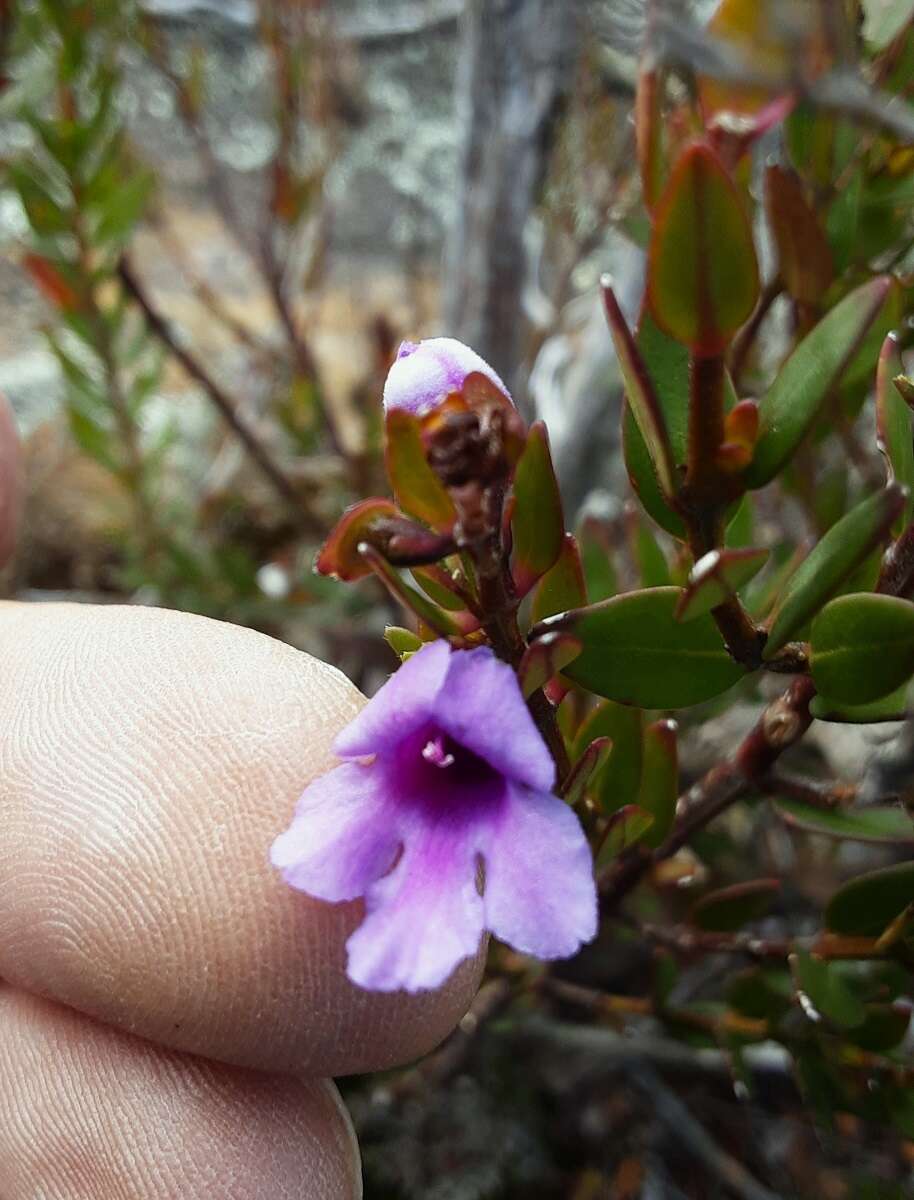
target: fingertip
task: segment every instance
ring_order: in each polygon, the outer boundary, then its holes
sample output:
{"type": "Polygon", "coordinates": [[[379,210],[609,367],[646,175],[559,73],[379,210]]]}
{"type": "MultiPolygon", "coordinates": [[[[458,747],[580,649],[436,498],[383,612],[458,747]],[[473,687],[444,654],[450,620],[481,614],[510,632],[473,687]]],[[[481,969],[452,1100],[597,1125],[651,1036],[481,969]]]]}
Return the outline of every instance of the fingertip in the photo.
{"type": "Polygon", "coordinates": [[[253,1068],[331,1076],[377,1070],[417,1058],[441,1042],[465,1012],[478,985],[484,954],[463,965],[442,989],[413,996],[362,991],[346,975],[346,942],[362,918],[362,902],[324,904],[290,888],[269,861],[270,846],[286,826],[306,783],[332,766],[331,739],[364,702],[339,672],[263,635],[207,619],[154,609],[55,605],[0,605],[0,657],[6,674],[0,696],[0,728],[13,732],[0,743],[0,974],[21,987],[174,1049],[253,1068]]]}

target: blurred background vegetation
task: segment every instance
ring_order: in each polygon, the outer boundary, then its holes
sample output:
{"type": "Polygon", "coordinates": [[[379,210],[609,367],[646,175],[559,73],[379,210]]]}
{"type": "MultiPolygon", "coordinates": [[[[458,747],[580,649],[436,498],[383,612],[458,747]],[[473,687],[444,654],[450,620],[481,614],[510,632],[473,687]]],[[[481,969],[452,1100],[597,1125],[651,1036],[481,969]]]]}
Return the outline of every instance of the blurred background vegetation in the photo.
{"type": "MultiPolygon", "coordinates": [[[[785,0],[647,4],[628,0],[0,0],[0,311],[0,388],[11,398],[26,445],[27,497],[21,547],[0,580],[3,595],[161,604],[251,625],[333,661],[368,690],[396,663],[380,635],[393,610],[371,579],[351,589],[311,574],[313,555],[347,503],[386,489],[381,461],[380,387],[400,339],[444,332],[470,342],[508,382],[523,413],[546,418],[567,510],[580,532],[591,601],[625,588],[680,582],[689,568],[680,546],[633,505],[620,446],[622,387],[596,284],[611,269],[625,314],[637,313],[648,233],[632,120],[640,64],[664,73],[670,140],[685,138],[700,107],[751,200],[764,285],[757,313],[735,343],[731,367],[741,395],[759,395],[794,343],[851,289],[883,271],[901,282],[779,486],[751,496],[733,545],[763,542],[773,553],[749,604],[761,620],[809,543],[885,479],[876,450],[872,395],[881,336],[893,326],[909,348],[914,240],[914,3],[890,0],[785,0]],[[794,96],[789,121],[759,125],[749,86],[794,96]],[[783,164],[796,186],[764,181],[769,160],[783,164]]],[[[745,1025],[785,1003],[786,971],[657,944],[614,928],[546,988],[505,950],[494,956],[491,982],[451,1044],[417,1071],[350,1087],[371,1197],[809,1197],[874,1199],[911,1195],[914,1128],[906,1041],[894,1043],[891,1114],[849,1096],[824,1057],[809,1053],[800,1073],[767,1041],[744,1055],[745,1025]],[[498,1025],[506,980],[525,987],[528,1020],[498,1025]],[[727,1005],[707,1001],[725,987],[727,1005]]],[[[814,928],[817,909],[845,875],[910,855],[911,838],[800,831],[766,805],[746,805],[699,838],[639,914],[658,930],[675,925],[711,872],[730,884],[766,872],[786,881],[763,933],[773,937],[814,928]]],[[[818,725],[803,750],[805,765],[832,778],[910,770],[910,736],[899,726],[818,725]]],[[[683,721],[682,772],[686,785],[727,753],[759,706],[746,690],[683,721]]],[[[909,1005],[910,972],[883,963],[879,997],[909,1005]]]]}

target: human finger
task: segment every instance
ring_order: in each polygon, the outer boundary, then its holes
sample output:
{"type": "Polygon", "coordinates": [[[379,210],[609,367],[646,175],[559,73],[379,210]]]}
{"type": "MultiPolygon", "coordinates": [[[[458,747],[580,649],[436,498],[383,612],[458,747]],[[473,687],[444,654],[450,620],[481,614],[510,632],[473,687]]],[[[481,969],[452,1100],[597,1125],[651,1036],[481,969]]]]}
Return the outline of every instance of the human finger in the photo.
{"type": "Polygon", "coordinates": [[[264,635],[200,617],[141,607],[0,604],[0,827],[0,977],[166,1046],[245,1066],[331,1075],[374,1070],[417,1057],[440,1041],[465,1011],[478,981],[479,961],[469,961],[441,990],[412,996],[361,991],[345,975],[345,941],[361,917],[361,902],[329,906],[287,888],[267,862],[270,842],[286,824],[302,787],[332,764],[331,739],[363,703],[358,691],[335,670],[264,635]]]}
{"type": "Polygon", "coordinates": [[[87,1200],[167,1200],[217,1196],[222,1200],[352,1200],[360,1194],[358,1151],[348,1121],[332,1083],[263,1074],[175,1053],[97,1023],[66,1008],[4,986],[0,988],[0,1194],[7,1200],[87,1200]]]}

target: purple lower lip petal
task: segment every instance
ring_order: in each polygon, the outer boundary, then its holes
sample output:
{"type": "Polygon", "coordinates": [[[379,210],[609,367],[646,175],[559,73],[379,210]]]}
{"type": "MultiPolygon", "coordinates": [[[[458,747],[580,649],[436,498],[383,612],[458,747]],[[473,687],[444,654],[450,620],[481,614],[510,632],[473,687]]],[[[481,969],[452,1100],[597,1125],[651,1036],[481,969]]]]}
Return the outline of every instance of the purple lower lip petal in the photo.
{"type": "Polygon", "coordinates": [[[270,857],[289,885],[329,902],[364,897],[367,917],[347,942],[349,978],[367,989],[420,991],[442,985],[461,961],[475,954],[486,929],[523,951],[545,959],[570,956],[596,933],[597,908],[590,850],[578,820],[564,802],[549,792],[555,769],[524,704],[514,673],[487,648],[456,652],[437,641],[424,647],[385,685],[338,740],[337,751],[353,758],[373,753],[372,762],[347,762],[314,781],[302,796],[289,829],[275,840],[270,857]],[[485,887],[481,896],[476,883],[479,859],[485,865],[485,887]]]}

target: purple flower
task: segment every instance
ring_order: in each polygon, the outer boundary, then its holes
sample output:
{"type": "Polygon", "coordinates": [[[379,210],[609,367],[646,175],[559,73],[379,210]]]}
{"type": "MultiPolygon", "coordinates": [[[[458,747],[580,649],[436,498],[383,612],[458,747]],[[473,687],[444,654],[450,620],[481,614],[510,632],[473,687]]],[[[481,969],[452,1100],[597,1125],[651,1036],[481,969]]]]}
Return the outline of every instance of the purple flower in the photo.
{"type": "Polygon", "coordinates": [[[437,337],[414,343],[405,340],[400,346],[396,360],[391,367],[384,387],[383,400],[385,410],[396,408],[404,409],[417,416],[423,416],[433,409],[451,393],[460,391],[467,376],[474,372],[481,372],[510,399],[510,395],[502,381],[490,366],[470,348],[453,338],[437,337]]]}
{"type": "Polygon", "coordinates": [[[349,978],[362,987],[381,991],[429,989],[444,983],[459,962],[477,952],[484,929],[525,953],[548,959],[569,956],[596,934],[596,895],[589,846],[574,812],[553,793],[554,763],[526,707],[513,671],[486,647],[453,652],[445,641],[434,641],[413,655],[337,737],[334,751],[347,761],[312,783],[300,798],[291,826],[272,845],[271,860],[291,886],[333,903],[365,897],[365,920],[347,941],[349,978]]]}

